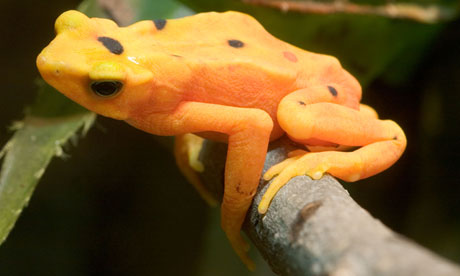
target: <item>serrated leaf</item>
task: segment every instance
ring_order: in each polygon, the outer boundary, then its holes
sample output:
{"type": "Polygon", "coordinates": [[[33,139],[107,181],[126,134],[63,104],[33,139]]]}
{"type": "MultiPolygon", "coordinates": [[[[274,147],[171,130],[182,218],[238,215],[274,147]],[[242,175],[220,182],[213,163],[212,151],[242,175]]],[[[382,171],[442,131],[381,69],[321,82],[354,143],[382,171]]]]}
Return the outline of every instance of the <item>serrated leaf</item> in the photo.
{"type": "MultiPolygon", "coordinates": [[[[80,133],[85,134],[94,122],[96,115],[71,101],[42,81],[38,81],[40,89],[36,102],[30,107],[24,120],[13,124],[14,135],[3,148],[0,152],[0,158],[4,157],[0,173],[0,245],[4,241],[13,227],[21,212],[28,202],[38,182],[45,172],[48,165],[54,156],[60,156],[64,154],[62,146],[69,142],[74,144],[80,133]]],[[[193,13],[184,6],[174,1],[162,2],[143,0],[131,2],[134,13],[133,21],[139,20],[143,18],[167,18],[184,16],[193,13]]],[[[79,10],[92,17],[108,17],[106,9],[102,9],[96,2],[87,0],[81,3],[79,10]]]]}
{"type": "Polygon", "coordinates": [[[0,152],[0,157],[4,157],[0,173],[0,245],[4,241],[13,227],[21,212],[28,202],[39,180],[45,172],[46,168],[53,157],[63,155],[62,146],[70,139],[77,136],[78,130],[85,134],[95,120],[95,115],[71,101],[41,80],[37,83],[40,88],[37,100],[28,110],[24,120],[13,124],[14,135],[7,143],[0,152]]]}
{"type": "Polygon", "coordinates": [[[44,173],[53,156],[61,156],[63,153],[62,146],[81,129],[83,134],[88,130],[94,120],[95,114],[88,112],[81,112],[71,115],[56,117],[38,117],[30,115],[25,118],[20,127],[3,149],[4,159],[0,176],[0,244],[4,241],[17,219],[22,210],[27,204],[34,190],[37,183],[44,173]]]}

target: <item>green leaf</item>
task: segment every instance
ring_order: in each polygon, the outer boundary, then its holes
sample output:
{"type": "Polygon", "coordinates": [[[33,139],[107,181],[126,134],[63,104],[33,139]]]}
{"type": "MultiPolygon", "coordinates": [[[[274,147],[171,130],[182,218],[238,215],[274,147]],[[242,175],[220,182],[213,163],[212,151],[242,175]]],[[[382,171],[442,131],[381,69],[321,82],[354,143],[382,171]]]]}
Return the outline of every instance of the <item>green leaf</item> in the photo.
{"type": "MultiPolygon", "coordinates": [[[[4,241],[13,227],[21,212],[28,202],[38,182],[44,173],[48,165],[54,156],[60,156],[64,155],[62,147],[69,141],[73,142],[77,140],[79,133],[85,134],[93,124],[96,115],[73,102],[42,81],[38,81],[38,86],[40,87],[37,100],[28,110],[24,120],[13,125],[15,132],[13,136],[0,152],[0,158],[4,157],[0,173],[0,244],[4,241]]],[[[193,12],[175,1],[164,2],[145,0],[133,0],[134,21],[144,18],[168,18],[188,15],[193,12]]],[[[92,17],[108,17],[106,13],[107,9],[101,9],[95,0],[81,2],[79,10],[92,17]]]]}
{"type": "Polygon", "coordinates": [[[29,200],[39,180],[53,156],[63,156],[62,146],[71,138],[76,137],[78,130],[82,129],[82,133],[86,133],[96,117],[93,113],[83,110],[63,97],[52,88],[43,84],[41,96],[23,122],[15,123],[16,132],[2,150],[0,155],[5,155],[0,176],[0,243],[4,241],[12,228],[22,210],[29,200]],[[56,116],[57,112],[63,115],[56,116]]]}
{"type": "MultiPolygon", "coordinates": [[[[62,146],[66,144],[69,139],[76,138],[79,130],[84,134],[91,126],[95,118],[95,114],[86,110],[68,99],[54,89],[40,80],[37,85],[40,87],[38,97],[34,105],[30,107],[24,120],[14,124],[13,128],[16,132],[0,152],[0,157],[5,157],[0,172],[0,245],[4,241],[13,227],[22,210],[27,204],[39,180],[44,173],[53,156],[63,156],[62,146]]],[[[88,4],[87,8],[94,6],[88,4]]]]}

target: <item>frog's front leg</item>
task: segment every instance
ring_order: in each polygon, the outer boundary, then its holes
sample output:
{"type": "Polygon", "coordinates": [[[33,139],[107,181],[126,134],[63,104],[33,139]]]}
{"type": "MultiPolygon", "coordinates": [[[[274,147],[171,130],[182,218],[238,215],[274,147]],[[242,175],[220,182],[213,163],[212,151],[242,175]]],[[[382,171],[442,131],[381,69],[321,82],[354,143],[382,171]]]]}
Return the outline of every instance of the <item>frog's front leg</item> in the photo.
{"type": "Polygon", "coordinates": [[[174,153],[177,165],[182,173],[186,178],[194,187],[202,198],[212,207],[217,206],[218,201],[215,198],[211,193],[204,185],[199,177],[199,173],[203,172],[204,168],[203,164],[198,160],[198,158],[204,139],[196,135],[189,133],[175,136],[174,153]]]}
{"type": "Polygon", "coordinates": [[[153,115],[136,120],[127,121],[131,124],[154,134],[165,135],[178,135],[186,133],[211,132],[223,133],[228,135],[228,148],[225,172],[225,180],[224,195],[221,207],[221,224],[234,250],[245,264],[251,269],[255,266],[247,255],[248,245],[241,236],[240,230],[249,207],[256,192],[263,166],[273,125],[271,117],[264,110],[249,108],[243,108],[196,102],[184,102],[176,109],[172,115],[153,115]],[[152,126],[151,129],[144,126],[152,126]]]}
{"type": "Polygon", "coordinates": [[[359,146],[360,148],[352,152],[328,151],[306,153],[302,156],[296,155],[286,162],[276,165],[263,176],[267,180],[278,174],[265,193],[258,207],[259,213],[265,213],[271,200],[279,189],[293,177],[301,175],[308,175],[314,179],[319,179],[326,172],[346,181],[353,182],[376,174],[386,169],[399,159],[406,147],[406,138],[401,128],[394,121],[377,119],[375,113],[367,107],[363,106],[361,111],[333,103],[316,103],[305,105],[299,98],[299,92],[285,97],[280,103],[278,110],[278,120],[281,126],[291,138],[299,142],[311,140],[322,141],[349,146],[359,146]]]}

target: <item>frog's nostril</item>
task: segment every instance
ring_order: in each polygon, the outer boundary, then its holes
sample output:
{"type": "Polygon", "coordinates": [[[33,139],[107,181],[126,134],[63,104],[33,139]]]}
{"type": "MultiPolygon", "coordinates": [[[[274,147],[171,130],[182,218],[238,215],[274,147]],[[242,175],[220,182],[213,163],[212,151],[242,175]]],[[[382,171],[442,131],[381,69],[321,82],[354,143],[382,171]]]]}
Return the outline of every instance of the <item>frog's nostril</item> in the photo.
{"type": "Polygon", "coordinates": [[[41,73],[43,73],[47,71],[50,73],[51,73],[56,70],[54,70],[52,65],[50,61],[47,57],[47,56],[42,53],[37,58],[36,63],[37,67],[41,73]]]}
{"type": "Polygon", "coordinates": [[[37,57],[36,64],[38,69],[42,75],[46,75],[57,76],[61,75],[62,70],[62,66],[63,65],[58,62],[53,61],[53,60],[48,58],[46,54],[42,53],[37,57]]]}
{"type": "Polygon", "coordinates": [[[61,76],[62,76],[63,71],[62,70],[62,64],[55,62],[42,53],[37,58],[36,62],[38,70],[43,79],[44,79],[48,82],[61,76]]]}
{"type": "Polygon", "coordinates": [[[36,63],[38,68],[40,69],[46,62],[46,57],[42,54],[40,54],[37,58],[36,63]]]}

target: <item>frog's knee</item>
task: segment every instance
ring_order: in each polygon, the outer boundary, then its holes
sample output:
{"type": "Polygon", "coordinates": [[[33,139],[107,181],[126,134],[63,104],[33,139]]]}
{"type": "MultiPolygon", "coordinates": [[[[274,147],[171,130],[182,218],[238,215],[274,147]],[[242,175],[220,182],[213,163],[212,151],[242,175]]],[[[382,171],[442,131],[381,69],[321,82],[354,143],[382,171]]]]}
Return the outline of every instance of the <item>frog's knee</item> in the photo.
{"type": "Polygon", "coordinates": [[[257,129],[262,130],[271,131],[273,128],[273,121],[269,114],[266,112],[262,110],[257,110],[259,109],[255,110],[254,109],[255,114],[254,118],[257,118],[257,120],[252,121],[253,127],[257,129]]]}
{"type": "Polygon", "coordinates": [[[312,132],[313,120],[315,116],[311,109],[311,105],[308,105],[304,102],[300,100],[298,101],[290,99],[284,100],[281,102],[278,108],[277,114],[277,118],[280,126],[289,136],[295,139],[306,139],[312,136],[312,132]]]}
{"type": "Polygon", "coordinates": [[[373,108],[369,106],[364,104],[360,104],[360,113],[364,115],[364,116],[368,116],[372,118],[378,119],[378,114],[373,108]]]}

